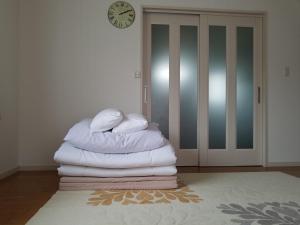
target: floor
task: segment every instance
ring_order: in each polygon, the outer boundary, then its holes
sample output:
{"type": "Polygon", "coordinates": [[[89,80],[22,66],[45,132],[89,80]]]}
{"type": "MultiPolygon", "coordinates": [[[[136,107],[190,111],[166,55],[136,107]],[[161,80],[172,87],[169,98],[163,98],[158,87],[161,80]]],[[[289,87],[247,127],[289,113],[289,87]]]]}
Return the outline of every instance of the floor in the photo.
{"type": "MultiPolygon", "coordinates": [[[[58,186],[58,177],[56,171],[34,171],[28,172],[22,171],[24,172],[19,172],[11,176],[0,181],[0,225],[24,225],[38,210],[41,207],[46,203],[57,190],[58,186]]],[[[251,172],[274,171],[279,171],[287,173],[294,176],[300,177],[300,167],[265,168],[261,167],[179,167],[178,172],[189,172],[193,173],[210,172],[251,172]]]]}

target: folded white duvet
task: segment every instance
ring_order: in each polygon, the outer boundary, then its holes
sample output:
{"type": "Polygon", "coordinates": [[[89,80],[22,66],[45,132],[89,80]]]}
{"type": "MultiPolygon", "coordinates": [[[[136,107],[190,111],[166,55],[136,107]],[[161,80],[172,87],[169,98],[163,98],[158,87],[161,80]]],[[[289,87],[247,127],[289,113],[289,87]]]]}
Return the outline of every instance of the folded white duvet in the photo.
{"type": "Polygon", "coordinates": [[[58,169],[58,171],[59,175],[64,176],[77,176],[82,177],[80,176],[95,177],[117,177],[138,176],[169,176],[174,175],[178,172],[175,166],[153,167],[138,168],[124,169],[108,169],[89,167],[76,166],[66,165],[61,165],[58,169]]]}
{"type": "Polygon", "coordinates": [[[169,144],[157,149],[149,151],[133,153],[121,154],[111,154],[97,153],[83,150],[76,148],[69,144],[70,143],[64,142],[55,154],[54,156],[54,160],[59,163],[62,164],[76,165],[83,166],[95,167],[110,168],[127,168],[144,167],[165,166],[172,165],[176,163],[176,158],[173,147],[169,144]]]}
{"type": "Polygon", "coordinates": [[[90,128],[91,119],[84,119],[78,123],[73,126],[69,131],[64,140],[70,143],[74,146],[85,150],[90,151],[102,153],[127,153],[145,151],[153,150],[162,146],[165,144],[165,140],[161,132],[155,125],[151,124],[147,129],[136,132],[130,133],[124,133],[102,132],[92,132],[90,128]]]}

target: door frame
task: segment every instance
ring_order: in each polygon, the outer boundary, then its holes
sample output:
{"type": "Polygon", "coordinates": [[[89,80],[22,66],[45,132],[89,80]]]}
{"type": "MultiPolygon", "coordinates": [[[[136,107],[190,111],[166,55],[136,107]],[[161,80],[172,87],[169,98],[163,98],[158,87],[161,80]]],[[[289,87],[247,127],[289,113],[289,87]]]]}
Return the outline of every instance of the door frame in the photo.
{"type": "MultiPolygon", "coordinates": [[[[267,112],[266,108],[267,104],[267,97],[266,93],[267,87],[267,69],[266,64],[267,60],[266,47],[266,12],[262,11],[241,11],[234,10],[230,11],[218,10],[192,9],[184,8],[174,8],[152,7],[143,6],[142,9],[143,13],[142,18],[143,18],[142,29],[143,36],[142,45],[143,66],[141,84],[141,110],[145,116],[147,113],[148,108],[146,103],[151,96],[149,90],[150,90],[149,85],[148,78],[147,74],[149,74],[150,68],[150,62],[147,53],[151,48],[145,44],[150,42],[146,40],[148,33],[145,28],[147,28],[146,23],[146,13],[163,13],[193,15],[198,15],[199,19],[202,15],[209,15],[249,17],[257,17],[261,18],[262,22],[262,29],[261,54],[261,59],[259,63],[261,63],[261,81],[260,85],[261,91],[260,96],[261,94],[261,118],[260,125],[261,129],[258,129],[259,134],[261,139],[259,148],[261,149],[260,156],[260,163],[263,167],[267,165],[267,131],[266,127],[267,119],[267,112]]],[[[200,23],[200,27],[198,30],[200,34],[198,36],[201,42],[203,38],[207,38],[201,30],[206,29],[201,26],[203,19],[200,19],[200,23]]],[[[204,149],[199,145],[198,157],[200,166],[206,166],[204,162],[199,159],[200,151],[204,149]]],[[[192,165],[199,166],[194,163],[193,164],[195,155],[191,154],[186,160],[190,161],[192,165]]],[[[208,89],[207,85],[203,84],[203,82],[200,82],[200,88],[204,88],[208,89]]],[[[199,64],[200,72],[208,72],[206,71],[201,71],[207,69],[199,64]]],[[[197,142],[200,143],[205,144],[205,140],[201,140],[197,142]]],[[[200,128],[203,126],[198,126],[198,131],[206,128],[200,128]]],[[[201,55],[206,53],[200,53],[204,51],[199,51],[199,58],[201,55]]],[[[202,111],[199,116],[205,116],[202,111]]],[[[180,152],[177,152],[178,156],[180,157],[180,152]]],[[[200,42],[199,47],[202,46],[200,42]]],[[[198,119],[199,124],[200,119],[198,119]]],[[[199,113],[199,107],[198,112],[199,113]]]]}

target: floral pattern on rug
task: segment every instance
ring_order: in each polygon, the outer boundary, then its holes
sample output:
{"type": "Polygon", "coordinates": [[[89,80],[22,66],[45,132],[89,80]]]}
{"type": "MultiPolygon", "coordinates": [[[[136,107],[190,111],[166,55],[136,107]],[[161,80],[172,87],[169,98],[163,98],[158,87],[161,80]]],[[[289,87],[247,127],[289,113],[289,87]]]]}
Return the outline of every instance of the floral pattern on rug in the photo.
{"type": "Polygon", "coordinates": [[[300,204],[291,201],[286,203],[272,202],[266,202],[259,204],[248,203],[248,206],[242,206],[238,204],[234,204],[234,203],[226,205],[227,204],[222,204],[217,208],[221,209],[223,213],[237,216],[240,219],[232,219],[231,221],[238,224],[243,225],[252,225],[256,224],[265,225],[300,225],[300,204]]]}
{"type": "Polygon", "coordinates": [[[178,189],[158,190],[97,190],[90,195],[95,196],[88,199],[87,204],[95,206],[102,205],[110,205],[114,202],[118,202],[123,205],[136,204],[145,204],[166,203],[170,203],[174,201],[178,201],[182,203],[197,203],[201,201],[200,197],[198,195],[194,194],[192,190],[187,186],[181,184],[178,189]]]}

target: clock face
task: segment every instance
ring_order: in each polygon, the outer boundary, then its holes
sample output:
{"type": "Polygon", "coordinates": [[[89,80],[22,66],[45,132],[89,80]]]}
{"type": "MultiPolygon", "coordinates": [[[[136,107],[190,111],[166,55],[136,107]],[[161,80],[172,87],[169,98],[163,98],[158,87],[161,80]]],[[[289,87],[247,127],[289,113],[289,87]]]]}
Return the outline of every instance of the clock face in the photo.
{"type": "Polygon", "coordinates": [[[135,16],[135,12],[133,7],[128,3],[124,1],[118,1],[116,2],[115,2],[109,7],[108,12],[108,18],[111,24],[118,28],[123,29],[128,27],[134,22],[135,16]]]}

